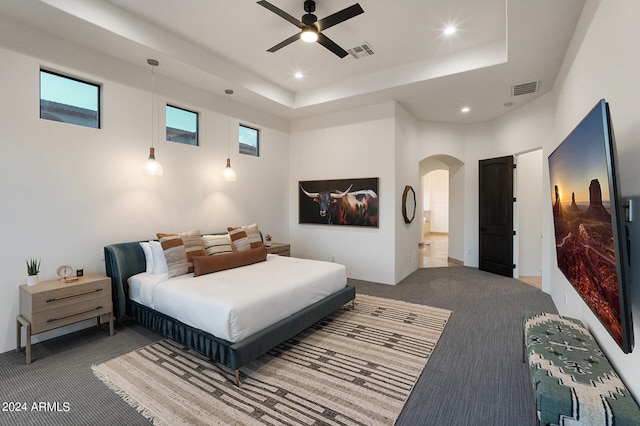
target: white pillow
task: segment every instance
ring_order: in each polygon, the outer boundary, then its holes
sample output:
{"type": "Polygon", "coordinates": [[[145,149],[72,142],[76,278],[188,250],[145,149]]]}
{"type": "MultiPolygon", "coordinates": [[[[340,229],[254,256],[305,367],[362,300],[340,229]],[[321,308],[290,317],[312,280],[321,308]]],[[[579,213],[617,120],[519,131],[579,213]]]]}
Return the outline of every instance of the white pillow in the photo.
{"type": "Polygon", "coordinates": [[[153,273],[152,272],[154,268],[153,256],[149,242],[142,242],[138,243],[140,244],[143,250],[145,257],[146,267],[145,272],[149,273],[153,273]]]}
{"type": "Polygon", "coordinates": [[[153,261],[154,267],[152,273],[157,274],[168,273],[168,269],[163,249],[159,241],[149,241],[153,257],[153,261]]]}

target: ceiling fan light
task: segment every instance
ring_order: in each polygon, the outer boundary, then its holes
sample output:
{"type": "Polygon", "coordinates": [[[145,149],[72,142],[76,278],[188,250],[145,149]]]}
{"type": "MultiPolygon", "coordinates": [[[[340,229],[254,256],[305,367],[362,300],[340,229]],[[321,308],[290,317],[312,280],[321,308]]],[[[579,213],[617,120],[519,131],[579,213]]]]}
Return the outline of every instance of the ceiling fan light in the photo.
{"type": "Polygon", "coordinates": [[[304,29],[303,29],[301,33],[301,38],[303,41],[311,43],[312,42],[316,42],[318,39],[318,34],[316,29],[312,27],[308,27],[304,29]]]}

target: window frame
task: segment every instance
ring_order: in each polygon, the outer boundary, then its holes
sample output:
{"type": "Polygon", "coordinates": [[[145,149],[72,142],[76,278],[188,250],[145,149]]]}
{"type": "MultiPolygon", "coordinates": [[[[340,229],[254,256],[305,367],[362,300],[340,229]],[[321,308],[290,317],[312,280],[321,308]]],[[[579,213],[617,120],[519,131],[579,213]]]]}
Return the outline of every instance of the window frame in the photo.
{"type": "MultiPolygon", "coordinates": [[[[260,157],[260,153],[261,151],[260,147],[261,133],[261,129],[242,123],[238,123],[238,145],[239,153],[242,154],[256,157],[260,157]],[[251,152],[244,152],[242,149],[242,144],[240,140],[241,128],[243,127],[252,130],[256,131],[256,138],[255,153],[251,152]]],[[[250,146],[245,144],[243,145],[250,146]]]]}
{"type": "MultiPolygon", "coordinates": [[[[186,108],[178,106],[174,104],[167,102],[165,105],[165,141],[169,142],[178,143],[185,145],[192,146],[200,146],[200,113],[186,108]],[[189,113],[194,114],[196,122],[195,125],[196,129],[195,132],[195,144],[178,140],[169,139],[168,131],[169,127],[167,123],[167,116],[168,108],[171,108],[189,113]]],[[[180,130],[186,131],[186,129],[175,129],[180,130]]]]}
{"type": "MultiPolygon", "coordinates": [[[[39,118],[44,120],[85,127],[97,129],[102,129],[102,93],[103,85],[89,80],[73,76],[60,72],[51,70],[41,66],[39,69],[39,118]],[[43,73],[91,86],[96,88],[96,103],[97,107],[96,114],[97,115],[96,126],[59,120],[54,120],[49,118],[43,117],[43,111],[42,104],[43,100],[49,102],[49,101],[56,102],[55,100],[47,100],[42,98],[42,75],[43,73]]],[[[71,107],[75,107],[72,105],[60,103],[62,105],[66,105],[71,107]]]]}

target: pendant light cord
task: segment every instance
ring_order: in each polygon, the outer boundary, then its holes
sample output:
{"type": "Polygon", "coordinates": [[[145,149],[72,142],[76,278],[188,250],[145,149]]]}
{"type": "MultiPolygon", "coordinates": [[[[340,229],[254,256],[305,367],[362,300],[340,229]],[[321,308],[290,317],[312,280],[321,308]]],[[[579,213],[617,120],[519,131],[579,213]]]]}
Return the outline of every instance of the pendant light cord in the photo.
{"type": "Polygon", "coordinates": [[[155,67],[159,65],[158,61],[154,59],[148,59],[147,62],[151,67],[151,113],[152,123],[151,128],[152,126],[151,137],[151,148],[154,148],[155,132],[156,112],[154,96],[155,98],[155,76],[154,71],[155,67]]]}
{"type": "Polygon", "coordinates": [[[229,142],[230,136],[230,97],[234,92],[230,89],[226,89],[224,94],[227,94],[228,104],[228,113],[227,134],[227,158],[230,158],[230,140],[229,142]]]}

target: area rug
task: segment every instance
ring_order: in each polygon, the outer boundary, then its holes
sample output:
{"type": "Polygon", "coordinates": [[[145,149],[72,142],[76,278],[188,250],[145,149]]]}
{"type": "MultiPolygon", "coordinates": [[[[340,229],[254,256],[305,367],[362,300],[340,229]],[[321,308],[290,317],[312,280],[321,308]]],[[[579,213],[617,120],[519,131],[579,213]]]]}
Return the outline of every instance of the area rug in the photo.
{"type": "Polygon", "coordinates": [[[358,294],[354,309],[348,305],[241,369],[241,387],[234,385],[234,372],[168,340],[160,341],[93,367],[95,375],[138,411],[158,425],[200,424],[217,425],[390,425],[395,422],[405,402],[434,349],[451,313],[447,310],[358,294]]]}

